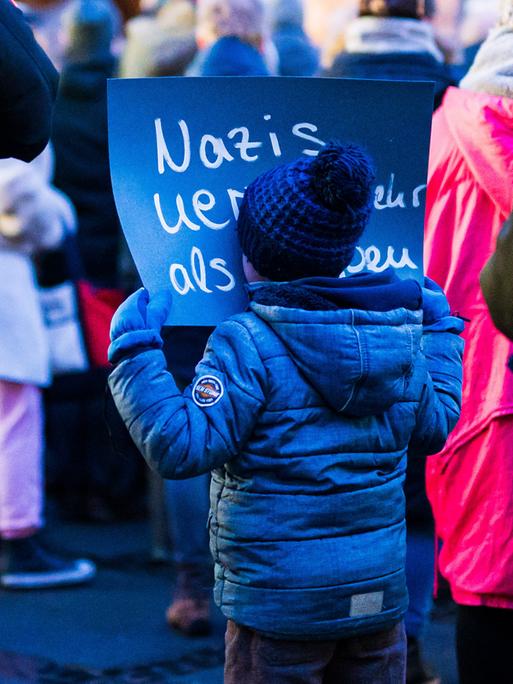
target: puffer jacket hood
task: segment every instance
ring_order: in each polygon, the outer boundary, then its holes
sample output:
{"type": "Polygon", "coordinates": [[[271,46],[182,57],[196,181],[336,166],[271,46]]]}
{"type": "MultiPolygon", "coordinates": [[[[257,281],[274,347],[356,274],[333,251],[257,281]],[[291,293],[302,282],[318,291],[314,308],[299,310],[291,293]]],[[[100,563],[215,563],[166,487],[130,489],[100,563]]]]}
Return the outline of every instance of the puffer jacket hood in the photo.
{"type": "Polygon", "coordinates": [[[407,387],[408,376],[420,347],[422,332],[422,299],[420,286],[415,280],[400,281],[394,273],[390,272],[382,275],[368,274],[345,279],[325,278],[311,278],[289,284],[260,283],[250,286],[251,309],[268,324],[284,345],[304,377],[330,407],[349,416],[361,417],[381,414],[403,398],[407,387]],[[330,343],[326,344],[327,336],[331,337],[330,343]],[[369,305],[376,310],[368,310],[369,305]]]}

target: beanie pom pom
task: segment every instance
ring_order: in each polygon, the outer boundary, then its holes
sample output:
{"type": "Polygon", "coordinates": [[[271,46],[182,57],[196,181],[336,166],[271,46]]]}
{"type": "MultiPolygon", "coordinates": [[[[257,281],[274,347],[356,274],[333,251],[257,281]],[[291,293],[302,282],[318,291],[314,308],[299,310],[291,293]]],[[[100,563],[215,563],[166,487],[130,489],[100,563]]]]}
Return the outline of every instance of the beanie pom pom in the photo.
{"type": "Polygon", "coordinates": [[[354,212],[363,209],[370,204],[372,185],[375,179],[374,169],[369,158],[361,147],[353,144],[342,145],[332,142],[326,145],[312,162],[309,169],[312,187],[324,206],[333,211],[343,213],[347,211],[354,212]]]}

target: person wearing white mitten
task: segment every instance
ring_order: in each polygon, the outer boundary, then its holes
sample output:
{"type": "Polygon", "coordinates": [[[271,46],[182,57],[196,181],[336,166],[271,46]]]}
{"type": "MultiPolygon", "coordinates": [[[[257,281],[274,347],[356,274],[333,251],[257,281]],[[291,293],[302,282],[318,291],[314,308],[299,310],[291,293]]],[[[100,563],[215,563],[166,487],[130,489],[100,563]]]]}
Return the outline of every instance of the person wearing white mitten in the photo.
{"type": "Polygon", "coordinates": [[[26,589],[77,583],[91,579],[95,573],[95,565],[85,560],[69,561],[48,552],[41,543],[38,533],[43,525],[43,415],[41,403],[41,389],[50,383],[49,351],[39,303],[32,258],[38,251],[58,246],[67,231],[75,229],[74,211],[69,201],[50,185],[52,166],[51,152],[48,148],[30,164],[13,159],[0,160],[0,313],[0,472],[0,587],[26,589]]]}

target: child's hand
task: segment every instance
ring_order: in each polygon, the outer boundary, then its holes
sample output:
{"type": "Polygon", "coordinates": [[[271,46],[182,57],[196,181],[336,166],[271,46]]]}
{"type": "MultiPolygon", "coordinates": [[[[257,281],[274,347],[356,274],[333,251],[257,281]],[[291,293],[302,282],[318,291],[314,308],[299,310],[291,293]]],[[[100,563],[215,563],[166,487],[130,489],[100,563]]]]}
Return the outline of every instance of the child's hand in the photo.
{"type": "Polygon", "coordinates": [[[424,325],[428,325],[437,321],[447,316],[451,316],[450,308],[447,299],[443,290],[436,282],[425,276],[424,285],[422,289],[423,295],[424,325]]]}
{"type": "Polygon", "coordinates": [[[139,330],[160,330],[169,315],[172,303],[172,297],[170,289],[162,289],[158,291],[150,298],[148,291],[144,288],[140,288],[126,299],[119,307],[115,313],[111,322],[110,337],[112,342],[124,333],[139,330]]]}
{"type": "Polygon", "coordinates": [[[123,358],[149,349],[162,348],[162,340],[160,336],[160,331],[170,313],[172,302],[172,297],[170,289],[162,289],[158,291],[150,298],[148,290],[141,288],[123,302],[114,315],[111,324],[110,333],[111,343],[108,354],[110,362],[116,364],[123,358]]]}

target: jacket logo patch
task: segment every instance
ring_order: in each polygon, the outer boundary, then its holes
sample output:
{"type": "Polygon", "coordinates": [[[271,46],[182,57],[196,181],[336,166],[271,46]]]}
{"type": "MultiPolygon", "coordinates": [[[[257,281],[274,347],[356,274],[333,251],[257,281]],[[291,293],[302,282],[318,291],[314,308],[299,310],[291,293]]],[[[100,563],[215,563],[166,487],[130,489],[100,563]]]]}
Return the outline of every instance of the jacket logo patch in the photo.
{"type": "Polygon", "coordinates": [[[350,617],[360,617],[376,615],[383,611],[384,593],[383,591],[362,594],[356,594],[351,596],[350,603],[350,617]]]}
{"type": "Polygon", "coordinates": [[[221,381],[217,378],[209,374],[198,379],[193,387],[192,394],[193,401],[200,407],[207,407],[216,404],[222,397],[224,393],[224,387],[221,381]]]}

